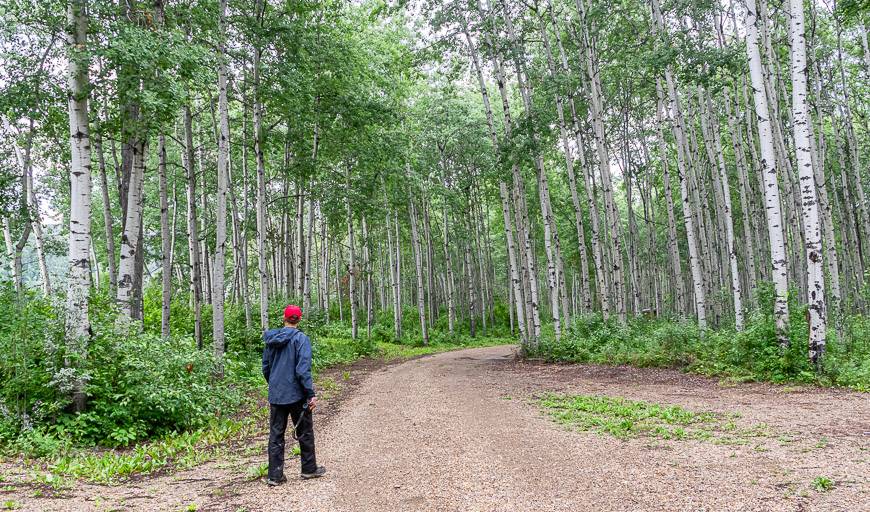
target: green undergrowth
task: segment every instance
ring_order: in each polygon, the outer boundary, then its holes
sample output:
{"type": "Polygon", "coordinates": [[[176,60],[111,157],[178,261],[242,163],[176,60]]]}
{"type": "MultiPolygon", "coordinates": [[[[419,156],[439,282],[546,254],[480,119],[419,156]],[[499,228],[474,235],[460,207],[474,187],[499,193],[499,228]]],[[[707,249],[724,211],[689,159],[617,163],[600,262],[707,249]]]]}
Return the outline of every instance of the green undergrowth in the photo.
{"type": "MultiPolygon", "coordinates": [[[[217,377],[208,339],[199,350],[188,331],[189,312],[181,298],[173,314],[173,336],[166,340],[159,336],[159,317],[153,318],[154,299],[147,296],[144,329],[118,333],[112,304],[103,296],[92,297],[92,335],[89,358],[81,367],[87,378],[88,408],[82,413],[72,413],[67,389],[72,375],[63,370],[62,326],[49,321],[54,310],[50,300],[34,299],[19,304],[0,292],[0,313],[13,320],[0,324],[0,348],[12,356],[0,362],[0,375],[5,383],[0,394],[0,455],[23,463],[17,482],[58,490],[78,480],[111,485],[136,476],[188,468],[209,460],[250,454],[250,439],[267,431],[266,385],[261,374],[262,335],[244,329],[244,312],[238,306],[227,306],[227,348],[222,377],[217,377]]],[[[509,343],[507,338],[434,335],[432,344],[423,347],[416,332],[408,327],[403,344],[379,333],[393,332],[378,324],[369,338],[363,325],[356,340],[351,339],[350,325],[329,320],[325,312],[311,312],[302,327],[312,338],[315,380],[325,399],[342,390],[335,378],[322,376],[326,369],[351,363],[365,357],[390,361],[461,348],[509,343]]],[[[211,322],[206,308],[203,331],[211,322]]]]}
{"type": "Polygon", "coordinates": [[[455,343],[431,343],[428,345],[417,345],[413,346],[393,343],[379,343],[377,346],[377,357],[389,361],[400,359],[404,359],[439,353],[466,348],[472,348],[504,345],[517,343],[514,339],[501,337],[478,337],[474,338],[466,337],[462,337],[455,343]]]}
{"type": "Polygon", "coordinates": [[[809,362],[807,354],[807,326],[804,313],[800,308],[794,306],[789,331],[790,346],[784,351],[777,342],[773,317],[756,313],[749,316],[744,330],[740,332],[728,327],[701,332],[693,322],[662,319],[632,319],[625,325],[619,325],[615,320],[605,321],[599,315],[577,318],[559,340],[547,335],[537,346],[526,350],[526,356],[556,362],[567,362],[676,368],[708,376],[722,377],[735,382],[762,381],[777,383],[795,383],[847,387],[861,391],[870,391],[870,318],[855,316],[844,321],[839,335],[832,329],[827,338],[827,348],[819,372],[809,362]]]}
{"type": "Polygon", "coordinates": [[[144,442],[124,450],[79,450],[56,457],[43,464],[46,474],[51,474],[60,481],[60,477],[80,478],[91,482],[107,484],[116,483],[135,475],[145,475],[167,468],[175,470],[185,469],[213,459],[231,449],[234,443],[240,443],[260,433],[267,419],[268,409],[253,407],[237,417],[216,420],[207,426],[193,431],[170,435],[160,440],[144,442]]]}
{"type": "Polygon", "coordinates": [[[737,425],[738,415],[689,410],[676,405],[667,405],[610,396],[546,394],[538,402],[541,408],[556,422],[578,431],[589,431],[622,439],[645,437],[667,440],[685,440],[689,439],[709,441],[721,444],[746,444],[749,438],[771,436],[766,425],[754,425],[747,428],[737,425]]]}

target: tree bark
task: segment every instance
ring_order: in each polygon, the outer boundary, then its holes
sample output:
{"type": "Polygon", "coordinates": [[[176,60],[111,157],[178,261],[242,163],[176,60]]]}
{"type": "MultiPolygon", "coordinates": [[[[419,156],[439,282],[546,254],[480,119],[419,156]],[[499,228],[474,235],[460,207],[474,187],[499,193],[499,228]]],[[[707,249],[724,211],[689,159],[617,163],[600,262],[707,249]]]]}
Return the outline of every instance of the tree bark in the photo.
{"type": "Polygon", "coordinates": [[[195,152],[193,138],[192,115],[190,104],[184,106],[185,156],[184,160],[187,176],[187,218],[190,274],[194,315],[194,336],[198,348],[202,349],[202,328],[201,313],[202,291],[201,267],[197,211],[196,177],[195,166],[195,152]]]}
{"type": "Polygon", "coordinates": [[[755,0],[747,0],[746,32],[746,42],[755,106],[756,118],[761,146],[761,169],[764,182],[765,207],[771,256],[771,268],[775,291],[775,300],[774,313],[777,335],[780,345],[784,347],[789,344],[788,331],[788,307],[787,298],[788,290],[786,256],[776,163],[776,159],[770,113],[768,108],[760,51],[758,45],[758,20],[755,0]]]}
{"type": "Polygon", "coordinates": [[[826,342],[826,331],[825,288],[821,232],[818,205],[816,198],[816,176],[812,159],[812,145],[813,137],[807,97],[807,66],[806,43],[804,32],[804,5],[802,0],[789,0],[790,17],[792,98],[792,106],[794,122],[794,137],[800,184],[803,226],[805,234],[809,313],[809,358],[819,369],[826,342]]]}
{"type": "Polygon", "coordinates": [[[161,246],[161,337],[169,338],[170,332],[171,280],[171,243],[168,206],[168,195],[166,141],[165,135],[161,134],[158,139],[158,171],[160,206],[161,246]]]}
{"type": "Polygon", "coordinates": [[[350,205],[351,201],[351,196],[350,165],[346,163],[346,218],[348,229],[349,259],[348,273],[349,275],[349,305],[351,314],[352,334],[352,339],[356,339],[358,335],[358,329],[357,306],[358,301],[357,294],[357,275],[354,232],[352,209],[350,205]]]}
{"type": "Polygon", "coordinates": [[[225,350],[224,317],[225,283],[225,254],[227,242],[227,198],[229,183],[229,111],[227,93],[226,18],[227,0],[219,0],[218,83],[219,136],[218,141],[216,205],[216,229],[212,300],[213,322],[213,352],[216,364],[216,374],[223,376],[223,358],[225,350]]]}
{"type": "Polygon", "coordinates": [[[687,306],[685,285],[677,236],[675,216],[676,208],[674,204],[670,180],[670,167],[668,157],[668,153],[663,131],[664,119],[664,108],[663,93],[660,79],[657,79],[656,87],[657,91],[657,138],[663,176],[663,184],[668,220],[668,249],[672,272],[675,295],[676,309],[681,317],[687,314],[687,306]]]}
{"type": "MultiPolygon", "coordinates": [[[[423,281],[422,258],[422,246],[418,231],[417,210],[413,199],[409,197],[409,211],[412,241],[412,246],[414,254],[415,269],[417,289],[417,304],[422,336],[424,345],[428,345],[429,341],[428,326],[426,316],[425,297],[425,293],[423,281]]],[[[406,170],[410,175],[410,165],[406,165],[406,170]]]]}
{"type": "Polygon", "coordinates": [[[713,142],[713,148],[717,158],[719,177],[719,184],[722,189],[723,211],[726,230],[726,241],[732,281],[731,285],[733,297],[735,316],[735,326],[737,331],[742,331],[744,327],[744,317],[742,295],[738,265],[738,259],[734,235],[731,196],[727,170],[725,164],[718,124],[711,114],[714,110],[712,101],[708,93],[700,89],[705,108],[704,114],[710,130],[710,136],[713,142]]]}
{"type": "MultiPolygon", "coordinates": [[[[262,123],[263,110],[260,87],[260,64],[262,48],[258,46],[254,48],[253,71],[254,105],[253,119],[255,139],[255,152],[257,171],[257,204],[256,209],[258,263],[259,281],[260,323],[262,331],[268,329],[269,276],[266,259],[266,203],[265,148],[265,135],[262,123]]],[[[264,0],[256,0],[256,14],[261,23],[265,5],[264,0]]]]}
{"type": "MultiPolygon", "coordinates": [[[[91,229],[90,210],[92,194],[90,142],[89,137],[88,87],[89,83],[88,71],[87,34],[88,20],[86,0],[71,0],[67,7],[68,32],[66,36],[68,57],[67,68],[67,85],[71,156],[70,179],[71,190],[67,290],[65,328],[68,351],[64,364],[75,369],[83,365],[87,357],[88,339],[90,328],[88,299],[90,284],[90,262],[88,253],[91,243],[91,229]]],[[[76,370],[73,385],[73,406],[76,412],[84,411],[85,406],[85,382],[82,375],[76,370]]]]}
{"type": "Polygon", "coordinates": [[[117,299],[120,306],[121,318],[129,321],[137,318],[136,307],[136,256],[140,246],[141,225],[143,218],[143,195],[144,177],[147,145],[143,143],[132,144],[133,158],[133,165],[127,190],[126,213],[121,243],[118,289],[117,299]]]}
{"type": "Polygon", "coordinates": [[[116,296],[117,290],[117,284],[116,253],[113,224],[113,218],[107,180],[106,167],[102,144],[102,138],[97,131],[94,135],[94,150],[97,154],[100,177],[103,206],[103,216],[106,240],[107,260],[107,265],[109,276],[110,292],[111,296],[116,296]]]}

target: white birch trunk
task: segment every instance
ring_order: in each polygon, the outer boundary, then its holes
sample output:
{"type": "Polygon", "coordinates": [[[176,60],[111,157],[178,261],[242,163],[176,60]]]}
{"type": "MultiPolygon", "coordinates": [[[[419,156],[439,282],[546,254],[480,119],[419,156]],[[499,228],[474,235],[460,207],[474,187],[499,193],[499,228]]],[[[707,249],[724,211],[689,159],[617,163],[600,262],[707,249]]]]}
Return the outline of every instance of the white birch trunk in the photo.
{"type": "Polygon", "coordinates": [[[95,133],[94,140],[94,151],[97,153],[103,206],[103,216],[106,240],[107,256],[110,290],[112,296],[116,296],[117,286],[116,252],[113,225],[113,219],[107,179],[105,159],[101,142],[101,138],[98,133],[95,133]]]}
{"type": "Polygon", "coordinates": [[[678,243],[675,216],[675,205],[673,201],[670,178],[670,168],[668,158],[668,153],[663,131],[664,117],[663,93],[660,79],[657,79],[656,87],[657,91],[657,138],[663,175],[663,184],[668,220],[668,249],[673,278],[672,282],[675,292],[676,309],[680,316],[685,316],[687,309],[685,283],[678,243]]]}
{"type": "Polygon", "coordinates": [[[723,211],[726,230],[726,240],[731,273],[731,282],[735,314],[735,326],[737,331],[742,331],[744,327],[744,314],[737,253],[734,234],[731,196],[727,170],[725,165],[723,149],[716,119],[711,114],[713,110],[713,102],[705,91],[702,95],[706,102],[706,108],[705,112],[711,131],[710,135],[714,144],[713,148],[717,158],[720,185],[722,189],[723,211]]]}
{"type": "Polygon", "coordinates": [[[143,215],[143,196],[144,176],[146,156],[145,151],[147,147],[144,143],[133,144],[133,161],[132,170],[127,191],[127,210],[121,240],[121,244],[117,298],[120,307],[121,319],[129,321],[135,318],[135,294],[136,254],[139,247],[139,239],[143,215]]]}
{"type": "Polygon", "coordinates": [[[196,193],[195,153],[193,140],[192,123],[192,115],[190,106],[186,105],[184,109],[185,153],[184,163],[187,176],[187,188],[186,192],[189,259],[191,287],[194,315],[194,335],[198,348],[202,349],[202,330],[201,321],[202,285],[201,274],[202,270],[200,256],[198,224],[197,220],[196,193]]]}
{"type": "Polygon", "coordinates": [[[353,217],[350,202],[351,185],[350,178],[350,166],[346,163],[346,218],[348,229],[349,257],[349,264],[348,268],[349,278],[349,305],[351,314],[352,332],[352,339],[356,339],[358,335],[358,329],[357,306],[358,301],[357,294],[357,280],[354,229],[353,217]]]}
{"type": "Polygon", "coordinates": [[[219,0],[218,85],[219,136],[218,141],[216,207],[216,236],[212,283],[213,339],[213,353],[217,367],[216,374],[223,375],[223,359],[225,348],[224,319],[225,284],[225,254],[227,242],[227,203],[229,168],[229,113],[227,89],[226,21],[227,0],[219,0]]]}
{"type": "Polygon", "coordinates": [[[746,24],[746,43],[759,137],[761,144],[761,170],[765,185],[764,189],[765,207],[771,256],[771,270],[776,294],[774,310],[777,334],[781,346],[788,346],[789,340],[787,335],[788,319],[788,309],[787,298],[788,290],[786,256],[776,163],[776,159],[770,114],[768,106],[759,45],[758,20],[755,0],[746,0],[747,9],[746,24]]]}
{"type": "MultiPolygon", "coordinates": [[[[672,126],[677,146],[677,157],[684,221],[689,251],[689,261],[692,277],[696,316],[699,326],[702,330],[707,328],[706,307],[706,299],[698,243],[695,230],[695,211],[690,197],[689,180],[689,147],[686,139],[685,126],[676,85],[672,75],[672,69],[669,64],[664,71],[670,103],[670,114],[672,122],[672,126]]],[[[664,31],[665,27],[663,18],[658,0],[651,0],[654,20],[653,27],[656,32],[664,31]]]]}
{"type": "MultiPolygon", "coordinates": [[[[263,109],[260,89],[260,64],[262,48],[254,48],[253,71],[254,105],[253,119],[255,140],[255,153],[257,173],[257,201],[256,210],[259,293],[260,324],[263,331],[268,329],[269,276],[266,258],[266,221],[265,150],[265,135],[262,123],[263,109]]],[[[264,0],[256,0],[256,13],[262,13],[264,0]]]]}
{"type": "MultiPolygon", "coordinates": [[[[428,345],[429,341],[428,326],[426,317],[425,294],[423,281],[422,258],[422,246],[418,231],[417,210],[413,199],[409,199],[409,212],[415,268],[417,294],[417,305],[424,345],[428,345]]],[[[410,174],[410,166],[406,164],[406,172],[410,174]]]]}
{"type": "Polygon", "coordinates": [[[596,65],[592,39],[589,33],[585,0],[574,0],[581,20],[583,56],[586,69],[586,83],[589,90],[590,106],[590,114],[592,122],[599,169],[604,197],[605,216],[607,220],[611,242],[609,246],[611,254],[611,280],[616,301],[616,311],[619,321],[624,324],[627,320],[625,302],[625,293],[623,276],[621,239],[619,219],[619,214],[614,201],[612,180],[610,172],[610,158],[605,134],[604,115],[600,78],[596,65]]]}
{"type": "Polygon", "coordinates": [[[821,235],[814,168],[812,158],[812,126],[808,109],[807,92],[807,65],[806,44],[804,30],[804,5],[802,0],[790,0],[789,5],[790,12],[792,99],[792,106],[794,121],[794,138],[800,184],[803,226],[805,234],[809,313],[809,358],[819,368],[821,358],[825,351],[826,333],[825,287],[821,235]]]}
{"type": "MultiPolygon", "coordinates": [[[[576,178],[573,165],[573,157],[569,141],[570,140],[565,119],[562,97],[556,92],[555,100],[558,117],[562,146],[569,182],[569,187],[574,208],[575,227],[578,239],[578,250],[580,258],[580,271],[583,300],[581,312],[586,313],[591,310],[591,297],[588,276],[588,257],[586,248],[585,235],[582,218],[582,212],[577,191],[576,178]]],[[[540,29],[544,44],[550,76],[555,79],[556,73],[546,25],[542,16],[540,29]]],[[[567,69],[563,68],[563,72],[567,72],[567,69]]]]}
{"type": "MultiPolygon", "coordinates": [[[[521,337],[524,344],[529,343],[529,335],[526,325],[526,305],[524,304],[519,259],[514,248],[514,239],[510,214],[510,199],[505,182],[500,180],[499,185],[504,216],[506,243],[508,248],[512,290],[516,309],[517,321],[521,337]]],[[[482,72],[481,65],[477,49],[472,41],[465,25],[463,24],[464,32],[476,74],[486,114],[489,131],[494,147],[499,147],[490,100],[482,72]]],[[[444,221],[445,226],[444,241],[448,272],[448,288],[452,304],[454,292],[452,274],[447,243],[447,214],[446,209],[444,221]]],[[[451,307],[451,333],[453,320],[455,320],[455,309],[451,307]]]]}
{"type": "MultiPolygon", "coordinates": [[[[71,0],[67,7],[67,20],[69,32],[66,37],[68,56],[68,106],[71,154],[70,179],[70,213],[67,294],[65,317],[66,340],[69,353],[76,358],[65,359],[66,366],[83,364],[87,356],[88,338],[90,329],[88,299],[90,284],[90,265],[88,252],[91,244],[91,228],[90,211],[92,192],[90,142],[89,138],[88,85],[87,31],[88,21],[86,0],[71,0]]],[[[85,410],[85,381],[77,371],[73,386],[73,404],[76,411],[85,410]]]]}
{"type": "Polygon", "coordinates": [[[158,139],[158,171],[160,206],[161,242],[161,337],[169,338],[170,330],[171,278],[171,242],[168,207],[168,193],[166,151],[166,137],[161,134],[158,139]]]}
{"type": "MultiPolygon", "coordinates": [[[[393,307],[394,329],[396,341],[401,341],[401,309],[399,289],[400,285],[398,278],[397,263],[395,258],[396,253],[393,249],[392,224],[388,207],[385,217],[385,222],[387,237],[387,249],[390,271],[391,298],[393,307]]],[[[396,246],[400,242],[396,239],[396,246]]]]}

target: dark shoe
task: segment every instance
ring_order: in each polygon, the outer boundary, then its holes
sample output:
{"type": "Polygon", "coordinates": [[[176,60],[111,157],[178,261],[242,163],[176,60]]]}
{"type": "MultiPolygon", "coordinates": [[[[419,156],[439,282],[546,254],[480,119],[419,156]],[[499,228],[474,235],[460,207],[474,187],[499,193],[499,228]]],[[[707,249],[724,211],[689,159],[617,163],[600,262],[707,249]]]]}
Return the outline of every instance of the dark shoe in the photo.
{"type": "Polygon", "coordinates": [[[311,479],[318,478],[324,476],[326,472],[326,468],[323,466],[318,466],[314,473],[301,473],[301,479],[311,479]]]}
{"type": "Polygon", "coordinates": [[[286,482],[287,481],[286,477],[282,476],[280,479],[276,480],[271,479],[271,478],[266,480],[265,482],[268,486],[272,486],[273,487],[278,486],[286,482]]]}

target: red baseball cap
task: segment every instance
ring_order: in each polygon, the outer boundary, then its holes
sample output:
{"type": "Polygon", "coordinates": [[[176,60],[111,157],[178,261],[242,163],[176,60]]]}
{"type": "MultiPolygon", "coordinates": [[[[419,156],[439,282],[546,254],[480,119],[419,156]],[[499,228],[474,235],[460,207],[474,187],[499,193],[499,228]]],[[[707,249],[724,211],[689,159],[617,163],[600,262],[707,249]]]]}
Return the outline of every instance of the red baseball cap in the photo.
{"type": "Polygon", "coordinates": [[[302,310],[298,305],[289,304],[284,310],[284,319],[285,321],[294,316],[301,319],[302,315],[302,310]]]}

